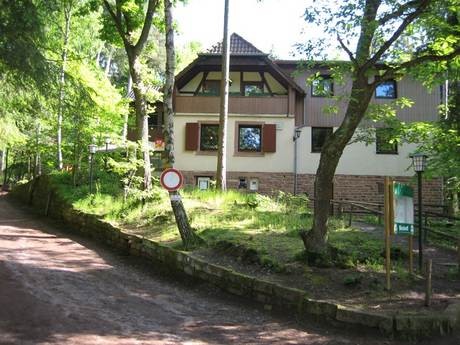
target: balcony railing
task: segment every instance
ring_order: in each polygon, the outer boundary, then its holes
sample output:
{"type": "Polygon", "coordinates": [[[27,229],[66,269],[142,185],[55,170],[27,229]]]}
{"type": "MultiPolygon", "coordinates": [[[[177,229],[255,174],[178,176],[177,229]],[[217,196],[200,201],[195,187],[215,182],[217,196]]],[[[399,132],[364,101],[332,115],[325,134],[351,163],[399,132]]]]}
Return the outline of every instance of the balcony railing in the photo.
{"type": "MultiPolygon", "coordinates": [[[[240,114],[288,114],[288,96],[261,97],[261,96],[250,97],[240,96],[229,96],[229,113],[240,114]]],[[[216,96],[176,96],[175,107],[175,112],[180,113],[219,113],[220,103],[220,97],[216,96]]]]}

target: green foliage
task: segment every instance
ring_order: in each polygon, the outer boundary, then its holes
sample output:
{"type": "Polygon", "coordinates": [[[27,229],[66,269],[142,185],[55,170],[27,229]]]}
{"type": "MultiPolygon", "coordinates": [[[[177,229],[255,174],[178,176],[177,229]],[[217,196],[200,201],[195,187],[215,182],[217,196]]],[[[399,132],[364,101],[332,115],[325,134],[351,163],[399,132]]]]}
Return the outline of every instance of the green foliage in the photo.
{"type": "Polygon", "coordinates": [[[361,275],[357,274],[348,274],[350,275],[346,275],[343,280],[343,284],[350,287],[353,287],[358,285],[361,284],[362,280],[363,277],[361,275]]]}
{"type": "Polygon", "coordinates": [[[372,267],[382,267],[383,263],[383,258],[381,255],[383,248],[383,240],[375,237],[371,234],[363,232],[359,230],[350,228],[337,227],[335,230],[330,232],[329,242],[332,247],[338,249],[338,256],[336,261],[346,266],[354,266],[360,264],[372,267]]]}
{"type": "MultiPolygon", "coordinates": [[[[35,1],[29,0],[18,0],[14,1],[6,0],[0,0],[0,72],[3,73],[6,68],[13,70],[30,81],[36,82],[40,85],[51,80],[47,74],[50,69],[50,65],[39,46],[45,41],[44,28],[45,24],[35,1]]],[[[17,83],[21,84],[21,79],[17,79],[17,83]]]]}

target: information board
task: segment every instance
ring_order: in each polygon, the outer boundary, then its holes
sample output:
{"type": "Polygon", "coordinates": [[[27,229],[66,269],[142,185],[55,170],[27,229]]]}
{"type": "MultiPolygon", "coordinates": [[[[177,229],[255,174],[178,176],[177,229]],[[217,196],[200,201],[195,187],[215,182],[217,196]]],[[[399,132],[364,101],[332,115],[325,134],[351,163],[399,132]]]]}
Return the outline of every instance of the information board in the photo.
{"type": "Polygon", "coordinates": [[[395,234],[404,235],[414,235],[414,213],[413,194],[413,190],[410,186],[399,183],[394,183],[393,189],[394,193],[394,230],[395,234]]]}

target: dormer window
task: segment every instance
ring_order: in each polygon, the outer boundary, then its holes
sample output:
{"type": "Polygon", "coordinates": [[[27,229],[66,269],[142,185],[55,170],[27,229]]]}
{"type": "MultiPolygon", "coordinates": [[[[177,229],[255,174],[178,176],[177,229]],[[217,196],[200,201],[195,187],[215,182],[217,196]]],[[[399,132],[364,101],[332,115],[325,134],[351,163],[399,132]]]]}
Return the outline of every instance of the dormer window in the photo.
{"type": "Polygon", "coordinates": [[[329,97],[333,95],[333,80],[331,76],[329,75],[322,75],[317,78],[318,79],[313,80],[311,87],[311,95],[314,97],[329,97]]]}
{"type": "Polygon", "coordinates": [[[390,80],[379,84],[376,88],[375,93],[375,98],[384,99],[396,99],[397,97],[396,82],[395,80],[390,80]]]}
{"type": "Polygon", "coordinates": [[[219,96],[220,94],[220,80],[205,80],[202,87],[202,94],[204,95],[215,96],[219,96]]]}
{"type": "Polygon", "coordinates": [[[244,82],[243,85],[243,95],[246,96],[254,96],[263,95],[264,93],[264,86],[263,82],[244,82]]]}

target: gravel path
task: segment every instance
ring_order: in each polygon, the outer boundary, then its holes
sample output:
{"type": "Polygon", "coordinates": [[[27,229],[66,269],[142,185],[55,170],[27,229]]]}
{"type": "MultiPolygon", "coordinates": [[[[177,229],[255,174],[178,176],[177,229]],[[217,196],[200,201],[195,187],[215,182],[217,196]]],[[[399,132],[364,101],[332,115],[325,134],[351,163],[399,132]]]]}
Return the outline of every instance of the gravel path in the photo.
{"type": "MultiPolygon", "coordinates": [[[[144,264],[130,258],[115,254],[104,248],[77,237],[70,238],[59,232],[59,226],[29,214],[27,210],[10,203],[0,194],[0,344],[336,344],[365,345],[390,344],[404,344],[384,339],[377,335],[341,330],[316,324],[299,325],[283,317],[270,315],[231,297],[214,290],[206,285],[179,283],[155,273],[144,264]]],[[[457,344],[458,338],[437,342],[426,342],[426,344],[457,344]]]]}

